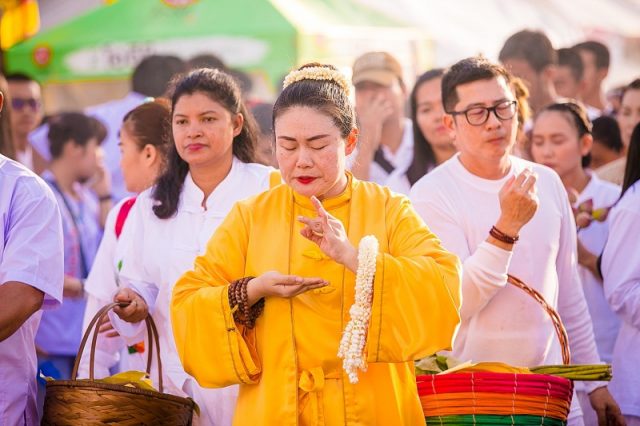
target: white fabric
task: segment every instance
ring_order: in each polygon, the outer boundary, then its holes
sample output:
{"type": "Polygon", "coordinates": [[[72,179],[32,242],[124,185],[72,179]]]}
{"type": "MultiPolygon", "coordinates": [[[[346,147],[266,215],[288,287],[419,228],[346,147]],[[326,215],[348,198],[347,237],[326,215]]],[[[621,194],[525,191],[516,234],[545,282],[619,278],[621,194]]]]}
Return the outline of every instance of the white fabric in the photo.
{"type": "MultiPolygon", "coordinates": [[[[602,361],[611,363],[614,345],[620,325],[620,321],[615,313],[611,309],[605,298],[603,284],[601,280],[597,278],[586,268],[579,264],[578,268],[587,304],[593,323],[594,333],[599,354],[602,361]]],[[[617,200],[620,194],[620,187],[600,179],[593,173],[590,181],[579,196],[577,201],[578,205],[590,199],[592,200],[594,209],[612,206],[617,200]]],[[[608,221],[602,222],[593,221],[588,227],[581,230],[578,234],[578,238],[585,248],[597,256],[603,251],[608,234],[608,221]]]]}
{"type": "Polygon", "coordinates": [[[16,160],[27,168],[32,171],[34,170],[33,155],[33,148],[28,144],[24,151],[16,151],[16,160]]]}
{"type": "MultiPolygon", "coordinates": [[[[174,284],[183,273],[192,268],[196,257],[204,253],[210,237],[231,209],[235,202],[269,189],[269,179],[272,169],[258,164],[245,164],[234,158],[231,170],[227,176],[207,198],[205,210],[201,205],[204,195],[193,181],[190,174],[185,179],[176,216],[163,220],[156,217],[152,210],[153,202],[150,189],[139,195],[127,221],[132,231],[124,256],[125,261],[121,272],[122,284],[131,287],[145,299],[156,323],[159,333],[166,391],[184,396],[185,381],[192,379],[183,369],[175,346],[170,318],[170,301],[174,284]]],[[[216,407],[228,400],[230,390],[217,389],[196,392],[193,396],[203,412],[201,418],[206,419],[211,413],[218,412],[216,407]],[[199,399],[201,395],[208,395],[206,400],[199,399]]],[[[133,325],[123,322],[113,313],[110,318],[122,336],[139,338],[142,324],[133,325]]],[[[227,417],[214,424],[231,424],[232,417],[227,417]]]]}
{"type": "MultiPolygon", "coordinates": [[[[369,181],[390,187],[394,191],[406,194],[409,193],[408,180],[404,186],[401,178],[404,176],[413,159],[413,132],[412,121],[409,119],[404,119],[404,128],[401,143],[394,154],[384,143],[380,145],[383,152],[384,156],[395,168],[391,173],[387,173],[378,163],[372,161],[369,171],[369,181]]],[[[357,157],[357,149],[347,159],[347,167],[351,169],[357,157]]]]}
{"type": "MultiPolygon", "coordinates": [[[[416,209],[430,228],[442,241],[444,247],[458,255],[463,263],[461,326],[453,347],[453,355],[461,360],[486,361],[500,361],[514,365],[531,366],[546,364],[558,364],[562,362],[560,346],[550,319],[540,305],[518,288],[506,284],[507,272],[519,278],[542,294],[548,303],[559,311],[570,338],[573,363],[600,363],[589,314],[577,271],[576,231],[566,192],[557,174],[547,167],[511,156],[511,168],[507,176],[498,180],[483,179],[467,171],[459,160],[459,153],[416,182],[411,191],[411,199],[416,209]],[[512,253],[486,242],[490,228],[495,224],[500,214],[498,193],[509,177],[520,173],[528,168],[538,174],[537,191],[541,205],[531,220],[523,229],[512,253]]],[[[577,398],[573,398],[572,417],[581,415],[577,398]]],[[[588,385],[590,391],[603,384],[596,382],[588,385]]]]}
{"type": "Polygon", "coordinates": [[[640,232],[640,180],[627,190],[610,214],[609,221],[609,237],[602,258],[602,266],[605,294],[613,310],[622,321],[618,337],[615,344],[613,356],[613,379],[609,389],[625,415],[640,417],[640,368],[638,368],[637,360],[640,353],[640,253],[638,239],[640,232]]]}
{"type": "MultiPolygon", "coordinates": [[[[112,301],[112,297],[119,287],[119,263],[124,262],[124,254],[132,232],[132,228],[129,224],[133,213],[131,210],[124,225],[119,239],[115,236],[115,224],[122,205],[128,199],[122,199],[109,213],[106,220],[104,234],[89,274],[86,280],[84,289],[87,296],[87,304],[83,324],[83,331],[85,331],[98,310],[112,301]]],[[[102,378],[110,375],[110,369],[119,362],[119,371],[127,371],[132,370],[143,371],[146,367],[147,352],[143,354],[136,353],[128,354],[126,341],[120,337],[107,337],[103,334],[99,334],[96,349],[96,359],[94,365],[94,378],[102,378]]],[[[87,344],[80,363],[78,374],[80,378],[89,377],[90,360],[89,355],[90,348],[87,344]]],[[[147,341],[144,348],[148,348],[147,341]]]]}

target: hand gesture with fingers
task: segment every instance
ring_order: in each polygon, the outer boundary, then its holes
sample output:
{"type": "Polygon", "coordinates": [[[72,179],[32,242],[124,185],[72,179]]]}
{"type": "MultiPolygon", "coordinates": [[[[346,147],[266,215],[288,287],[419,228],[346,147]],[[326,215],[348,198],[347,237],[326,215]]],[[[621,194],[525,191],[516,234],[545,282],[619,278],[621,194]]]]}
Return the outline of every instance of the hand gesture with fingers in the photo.
{"type": "Polygon", "coordinates": [[[528,169],[521,173],[516,177],[512,177],[507,181],[499,192],[499,196],[501,211],[501,215],[495,226],[502,232],[510,236],[517,236],[523,226],[531,220],[538,208],[538,199],[536,193],[536,184],[537,175],[528,169]]]}
{"type": "Polygon", "coordinates": [[[114,298],[114,302],[119,302],[123,305],[113,308],[113,312],[117,314],[124,321],[132,323],[136,323],[145,319],[148,315],[148,307],[144,299],[138,294],[129,288],[121,288],[114,298]]]}
{"type": "Polygon", "coordinates": [[[328,213],[317,198],[314,195],[311,200],[316,210],[318,216],[314,218],[299,216],[298,220],[305,225],[301,231],[301,235],[318,245],[322,252],[337,262],[344,265],[355,273],[357,270],[357,251],[348,239],[343,225],[339,220],[328,213]]]}

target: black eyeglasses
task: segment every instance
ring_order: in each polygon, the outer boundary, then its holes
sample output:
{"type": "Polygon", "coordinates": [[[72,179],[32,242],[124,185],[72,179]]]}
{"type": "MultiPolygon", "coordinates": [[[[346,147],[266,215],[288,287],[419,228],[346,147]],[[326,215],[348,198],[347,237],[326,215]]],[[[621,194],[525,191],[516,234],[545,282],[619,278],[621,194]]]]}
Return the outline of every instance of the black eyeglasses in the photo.
{"type": "Polygon", "coordinates": [[[39,110],[41,104],[39,100],[32,98],[12,98],[11,101],[12,108],[16,110],[21,110],[27,106],[34,110],[39,110]]]}
{"type": "Polygon", "coordinates": [[[487,107],[477,106],[469,108],[463,111],[448,111],[447,113],[451,115],[465,115],[466,119],[470,125],[476,126],[480,126],[486,123],[489,117],[490,112],[493,112],[494,114],[499,120],[504,121],[513,118],[517,110],[517,101],[513,100],[507,100],[509,101],[504,101],[492,107],[487,107]]]}

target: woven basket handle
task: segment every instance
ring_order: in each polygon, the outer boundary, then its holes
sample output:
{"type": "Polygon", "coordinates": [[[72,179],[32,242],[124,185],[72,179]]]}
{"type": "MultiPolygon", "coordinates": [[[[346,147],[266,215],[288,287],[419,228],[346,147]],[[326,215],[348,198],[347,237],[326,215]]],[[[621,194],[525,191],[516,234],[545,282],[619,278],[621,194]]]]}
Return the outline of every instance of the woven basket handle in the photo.
{"type": "Polygon", "coordinates": [[[523,290],[541,305],[550,317],[554,326],[562,351],[563,364],[568,365],[570,364],[570,352],[568,335],[559,315],[555,309],[549,305],[541,294],[537,291],[529,286],[519,279],[509,274],[508,277],[507,282],[523,290]]]}
{"type": "MultiPolygon", "coordinates": [[[[80,361],[87,341],[91,332],[93,332],[90,355],[90,380],[94,381],[94,374],[95,352],[98,334],[98,325],[107,314],[111,310],[115,307],[125,307],[129,305],[129,302],[115,302],[107,305],[99,310],[89,324],[82,339],[73,367],[71,379],[76,380],[80,361]]],[[[158,369],[158,376],[159,392],[163,393],[163,379],[158,332],[154,320],[150,314],[145,319],[149,344],[146,371],[150,376],[153,349],[155,341],[155,347],[158,369]]]]}

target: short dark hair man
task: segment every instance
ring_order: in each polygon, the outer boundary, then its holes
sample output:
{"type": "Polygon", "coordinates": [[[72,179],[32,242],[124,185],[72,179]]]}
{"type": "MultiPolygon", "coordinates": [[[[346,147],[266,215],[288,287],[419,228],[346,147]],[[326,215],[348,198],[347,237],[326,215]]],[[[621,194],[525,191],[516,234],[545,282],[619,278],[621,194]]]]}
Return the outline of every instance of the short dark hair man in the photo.
{"type": "Polygon", "coordinates": [[[530,91],[529,103],[534,113],[543,107],[555,101],[557,96],[553,82],[554,73],[557,62],[557,54],[549,38],[542,31],[524,30],[511,35],[505,42],[499,54],[499,60],[512,74],[524,80],[530,91]]]}
{"type": "Polygon", "coordinates": [[[581,57],[576,49],[572,48],[561,48],[557,50],[558,58],[558,64],[554,79],[554,83],[557,94],[562,97],[579,100],[582,93],[582,89],[584,69],[581,57]]]}
{"type": "Polygon", "coordinates": [[[16,159],[22,164],[31,170],[34,170],[34,153],[29,143],[28,134],[39,126],[43,118],[42,97],[41,88],[39,84],[36,80],[25,74],[19,73],[7,75],[7,78],[12,111],[11,118],[12,137],[16,159]]]}
{"type": "MultiPolygon", "coordinates": [[[[463,263],[461,325],[453,347],[453,355],[464,360],[505,362],[514,365],[531,366],[561,362],[560,348],[550,321],[541,308],[519,289],[507,284],[507,274],[513,274],[543,294],[548,303],[559,310],[569,334],[574,360],[579,363],[598,363],[600,359],[596,347],[591,322],[577,269],[576,227],[564,186],[556,173],[548,168],[511,155],[518,125],[516,98],[511,83],[511,76],[506,69],[483,58],[474,57],[461,60],[452,66],[442,78],[442,97],[445,110],[444,125],[455,132],[459,153],[423,177],[412,187],[410,198],[416,210],[448,249],[459,256],[463,263]]],[[[620,411],[603,383],[588,383],[591,403],[601,416],[610,415],[612,419],[621,419],[620,411]]]]}
{"type": "Polygon", "coordinates": [[[603,88],[603,82],[608,75],[610,63],[610,56],[609,49],[603,44],[599,42],[590,40],[575,45],[574,47],[580,55],[583,63],[584,70],[581,97],[584,103],[601,111],[606,110],[606,99],[603,88]]]}

